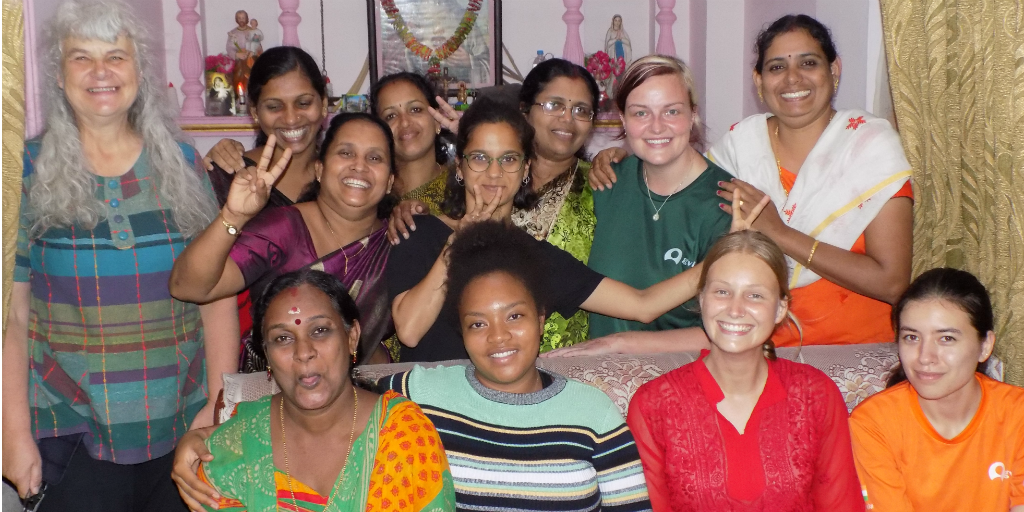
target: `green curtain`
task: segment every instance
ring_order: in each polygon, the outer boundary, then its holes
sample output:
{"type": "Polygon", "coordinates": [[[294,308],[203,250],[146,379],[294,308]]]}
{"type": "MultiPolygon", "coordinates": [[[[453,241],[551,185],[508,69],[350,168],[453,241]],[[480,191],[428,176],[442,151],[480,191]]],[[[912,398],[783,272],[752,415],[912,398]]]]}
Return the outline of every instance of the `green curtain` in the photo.
{"type": "Polygon", "coordinates": [[[884,38],[895,113],[904,148],[915,172],[914,275],[933,267],[944,266],[970,270],[988,286],[996,311],[996,354],[1006,363],[1006,381],[1024,386],[1024,182],[1024,4],[1018,0],[881,0],[884,38]]]}

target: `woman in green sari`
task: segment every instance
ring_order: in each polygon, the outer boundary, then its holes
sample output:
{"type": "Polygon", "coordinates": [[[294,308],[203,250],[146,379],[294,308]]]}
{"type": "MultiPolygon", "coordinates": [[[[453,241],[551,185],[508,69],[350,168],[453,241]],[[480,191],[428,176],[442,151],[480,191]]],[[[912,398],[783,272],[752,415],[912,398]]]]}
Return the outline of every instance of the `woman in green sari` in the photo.
{"type": "Polygon", "coordinates": [[[211,455],[199,468],[198,477],[218,490],[217,510],[256,511],[284,510],[331,512],[377,510],[452,511],[455,507],[451,473],[437,432],[416,404],[393,392],[380,395],[356,386],[351,376],[359,340],[358,310],[343,284],[331,274],[313,270],[302,270],[277,277],[253,306],[254,343],[265,354],[281,393],[252,402],[239,403],[236,414],[205,440],[211,455]]]}
{"type": "MultiPolygon", "coordinates": [[[[587,182],[591,165],[587,158],[585,144],[594,128],[594,118],[599,96],[598,86],[592,75],[582,67],[565,60],[556,58],[547,60],[533,68],[523,82],[519,96],[520,108],[535,131],[534,145],[535,153],[530,169],[529,186],[539,199],[530,208],[514,209],[511,221],[539,240],[545,240],[587,264],[596,222],[594,214],[592,192],[587,182]]],[[[544,352],[586,341],[589,327],[587,311],[580,310],[567,319],[554,312],[546,320],[540,351],[544,352]]],[[[415,227],[407,208],[395,208],[388,234],[394,244],[399,243],[399,237],[415,227]]],[[[456,112],[443,106],[444,112],[433,112],[444,128],[457,132],[458,117],[456,112]]]]}

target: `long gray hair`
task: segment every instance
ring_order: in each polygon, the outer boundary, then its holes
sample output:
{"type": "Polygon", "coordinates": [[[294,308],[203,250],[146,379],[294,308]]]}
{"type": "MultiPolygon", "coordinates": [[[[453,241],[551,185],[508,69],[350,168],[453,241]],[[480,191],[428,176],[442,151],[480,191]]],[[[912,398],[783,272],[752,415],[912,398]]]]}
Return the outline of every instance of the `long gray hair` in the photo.
{"type": "Polygon", "coordinates": [[[46,132],[42,136],[41,150],[35,162],[35,173],[29,195],[33,237],[51,227],[78,224],[92,230],[105,216],[104,203],[95,197],[96,179],[84,154],[74,112],[58,82],[63,76],[63,44],[69,37],[115,42],[120,35],[128,38],[134,47],[139,86],[137,96],[128,113],[128,121],[132,130],[141,137],[163,204],[169,205],[179,231],[186,237],[195,236],[211,223],[216,214],[216,203],[204,187],[199,170],[184,158],[178,142],[187,140],[178,127],[164,85],[155,81],[154,53],[146,36],[147,31],[127,4],[114,0],[68,0],[60,6],[50,24],[45,51],[41,56],[47,79],[42,80],[48,107],[46,132]]]}

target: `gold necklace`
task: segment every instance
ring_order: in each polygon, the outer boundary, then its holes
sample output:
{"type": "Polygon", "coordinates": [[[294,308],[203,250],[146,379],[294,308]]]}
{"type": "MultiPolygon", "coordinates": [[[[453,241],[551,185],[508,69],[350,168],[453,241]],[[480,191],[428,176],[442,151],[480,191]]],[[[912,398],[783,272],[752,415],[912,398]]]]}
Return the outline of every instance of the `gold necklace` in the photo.
{"type": "MultiPolygon", "coordinates": [[[[349,260],[344,244],[338,238],[330,222],[323,211],[318,201],[314,201],[319,211],[334,239],[335,243],[339,244],[339,247],[345,259],[345,266],[342,278],[347,276],[349,260]]],[[[362,248],[366,248],[364,244],[362,248]]],[[[361,248],[359,252],[363,251],[361,248]]]]}
{"type": "MultiPolygon", "coordinates": [[[[355,428],[358,412],[358,393],[353,385],[354,407],[353,418],[348,448],[341,472],[341,482],[337,482],[333,489],[329,493],[327,502],[323,508],[324,512],[329,512],[331,502],[342,484],[353,445],[355,428]]],[[[284,415],[284,398],[282,394],[280,401],[279,413],[281,424],[282,445],[285,462],[286,476],[289,490],[295,509],[299,510],[292,483],[292,479],[290,473],[289,461],[286,443],[284,415]]],[[[280,504],[278,508],[280,511],[280,504]]]]}
{"type": "MultiPolygon", "coordinates": [[[[777,165],[778,172],[780,183],[783,182],[783,169],[776,149],[776,145],[781,146],[781,142],[779,140],[779,124],[777,120],[774,132],[774,139],[770,139],[770,141],[777,165]]],[[[828,124],[830,124],[837,112],[836,110],[833,110],[830,116],[828,124]]],[[[788,192],[786,192],[786,193],[788,197],[788,192]]]]}

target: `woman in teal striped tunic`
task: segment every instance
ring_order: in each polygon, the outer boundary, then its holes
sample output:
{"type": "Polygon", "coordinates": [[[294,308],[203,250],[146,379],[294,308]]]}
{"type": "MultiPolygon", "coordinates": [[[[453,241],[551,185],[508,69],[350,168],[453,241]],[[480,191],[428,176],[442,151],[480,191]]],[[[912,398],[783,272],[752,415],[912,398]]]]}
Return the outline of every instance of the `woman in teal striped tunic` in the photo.
{"type": "Polygon", "coordinates": [[[545,320],[543,307],[538,300],[545,285],[542,270],[532,262],[543,260],[531,235],[514,226],[487,220],[464,228],[449,249],[448,300],[453,300],[471,365],[430,369],[418,368],[380,380],[382,388],[395,390],[416,401],[436,427],[445,447],[455,484],[458,510],[575,510],[635,511],[651,509],[636,443],[617,408],[603,391],[535,367],[545,320]]]}

